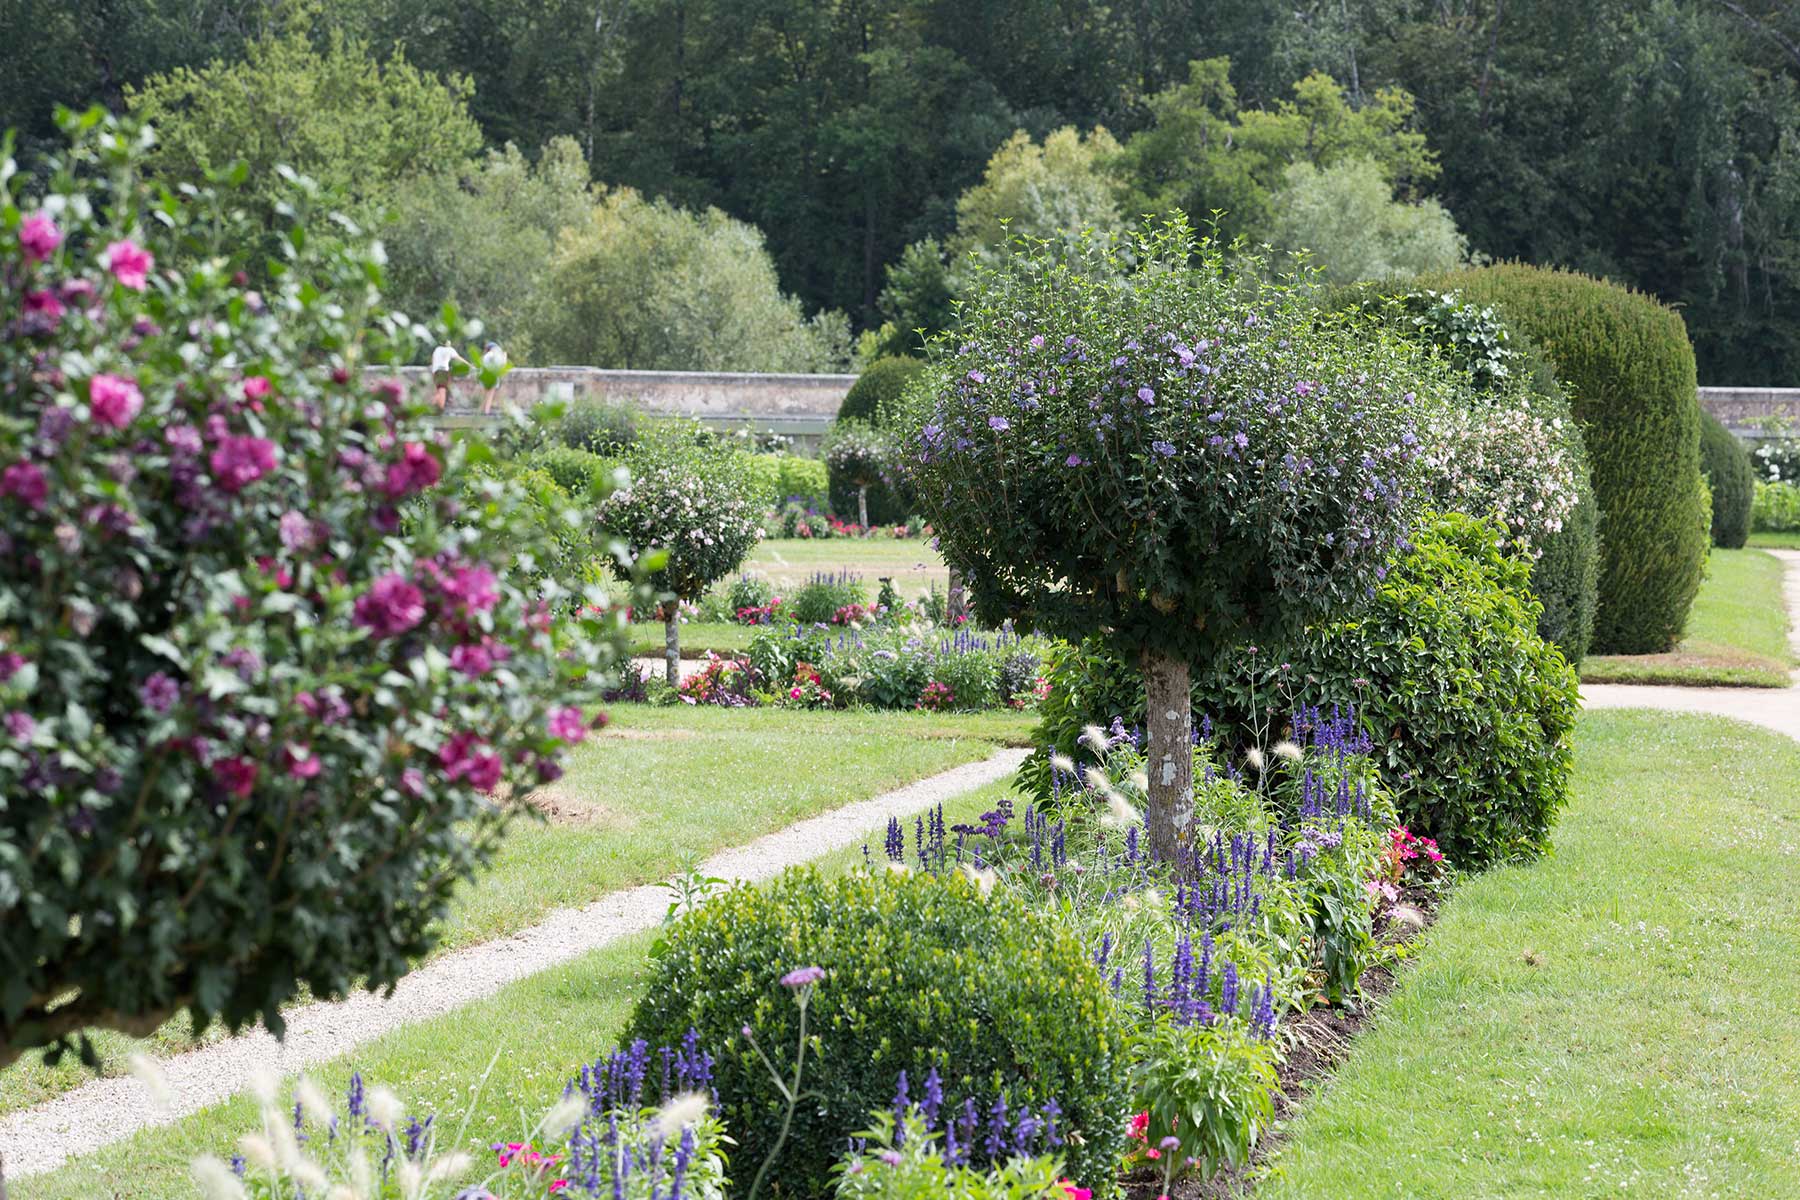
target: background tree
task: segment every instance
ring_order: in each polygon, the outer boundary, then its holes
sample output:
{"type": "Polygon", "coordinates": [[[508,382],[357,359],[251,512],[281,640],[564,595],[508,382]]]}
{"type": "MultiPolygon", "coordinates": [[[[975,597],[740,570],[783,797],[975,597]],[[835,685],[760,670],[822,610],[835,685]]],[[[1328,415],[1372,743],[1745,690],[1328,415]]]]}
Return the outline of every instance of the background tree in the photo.
{"type": "Polygon", "coordinates": [[[1071,259],[1037,250],[979,270],[968,313],[953,337],[938,341],[927,383],[911,392],[907,475],[949,558],[965,570],[977,613],[994,624],[1008,617],[1074,641],[1098,633],[1143,672],[1149,718],[1149,830],[1155,854],[1173,858],[1192,810],[1189,667],[1213,664],[1237,646],[1270,640],[1318,612],[1361,596],[1411,524],[1419,452],[1413,417],[1433,410],[1432,377],[1417,370],[1418,353],[1378,331],[1322,321],[1300,290],[1244,288],[1212,244],[1196,243],[1180,224],[1132,239],[1133,272],[1111,250],[1089,242],[1071,259]]]}
{"type": "Polygon", "coordinates": [[[848,325],[840,315],[826,314],[809,321],[797,300],[782,293],[760,232],[713,209],[691,214],[663,200],[649,200],[629,188],[607,193],[581,223],[564,230],[538,289],[533,319],[543,356],[560,362],[616,368],[810,372],[840,369],[848,359],[848,325]]]}
{"type": "Polygon", "coordinates": [[[1397,200],[1374,160],[1358,156],[1321,169],[1308,162],[1296,162],[1287,169],[1284,188],[1273,197],[1269,240],[1279,248],[1310,251],[1326,280],[1339,283],[1409,276],[1455,269],[1467,259],[1467,244],[1449,213],[1433,199],[1409,203],[1397,200]]]}
{"type": "Polygon", "coordinates": [[[601,530],[636,550],[642,562],[615,556],[610,566],[621,581],[642,576],[641,565],[650,566],[649,585],[663,598],[666,679],[672,687],[680,684],[679,603],[697,601],[714,583],[737,570],[762,535],[755,498],[756,486],[744,464],[745,456],[692,428],[680,427],[640,438],[624,458],[631,482],[604,499],[597,518],[601,530]]]}
{"type": "Polygon", "coordinates": [[[869,490],[884,483],[888,475],[893,456],[891,439],[874,426],[863,422],[838,420],[828,433],[822,449],[833,483],[846,483],[856,496],[858,524],[866,531],[869,525],[869,490]]]}

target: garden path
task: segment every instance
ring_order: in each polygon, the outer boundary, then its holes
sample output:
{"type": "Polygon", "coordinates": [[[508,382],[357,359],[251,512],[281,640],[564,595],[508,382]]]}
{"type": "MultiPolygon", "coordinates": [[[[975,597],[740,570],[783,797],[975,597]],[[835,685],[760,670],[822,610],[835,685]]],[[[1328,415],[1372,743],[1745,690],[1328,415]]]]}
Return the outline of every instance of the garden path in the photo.
{"type": "MultiPolygon", "coordinates": [[[[1795,683],[1786,689],[1609,684],[1584,685],[1581,691],[1585,708],[1645,708],[1674,712],[1712,714],[1740,719],[1800,740],[1800,671],[1794,671],[1795,683]]],[[[1784,564],[1784,596],[1788,612],[1790,650],[1800,658],[1800,551],[1773,549],[1766,550],[1784,564]]]]}
{"type": "MultiPolygon", "coordinates": [[[[158,1106],[144,1084],[130,1076],[96,1080],[47,1102],[0,1119],[0,1138],[8,1179],[40,1173],[144,1128],[168,1123],[245,1090],[258,1071],[298,1072],[410,1023],[436,1016],[497,992],[503,986],[659,924],[670,902],[662,885],[646,885],[614,893],[583,908],[558,910],[543,922],[520,933],[445,955],[403,978],[391,996],[362,992],[342,1001],[304,1005],[287,1014],[286,1036],[279,1042],[261,1028],[166,1060],[160,1064],[172,1094],[169,1104],[158,1106]]],[[[1026,757],[1025,749],[1005,749],[983,761],[966,764],[884,794],[853,803],[712,856],[699,866],[702,874],[732,881],[757,881],[831,851],[855,845],[892,816],[917,813],[976,788],[1008,778],[1026,757]]]]}

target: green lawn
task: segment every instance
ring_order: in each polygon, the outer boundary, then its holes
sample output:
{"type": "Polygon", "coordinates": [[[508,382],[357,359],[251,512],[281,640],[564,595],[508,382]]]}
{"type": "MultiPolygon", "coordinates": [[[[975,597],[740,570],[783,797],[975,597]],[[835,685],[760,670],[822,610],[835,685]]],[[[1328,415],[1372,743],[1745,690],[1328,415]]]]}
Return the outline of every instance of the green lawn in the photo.
{"type": "MultiPolygon", "coordinates": [[[[443,950],[487,940],[533,925],[554,908],[583,906],[608,892],[668,878],[687,854],[702,856],[749,841],[799,820],[989,755],[1002,745],[1023,745],[1035,716],[1008,711],[982,714],[844,713],[615,705],[613,726],[572,755],[567,775],[540,799],[555,812],[551,819],[515,821],[492,867],[460,896],[445,927],[443,950]]],[[[48,1069],[34,1054],[0,1072],[0,1114],[34,1104],[78,1085],[89,1076],[73,1059],[48,1069]]],[[[106,1074],[121,1073],[128,1053],[138,1049],[160,1056],[194,1045],[186,1018],[178,1018],[143,1042],[112,1032],[95,1036],[106,1074]]]]}
{"type": "Polygon", "coordinates": [[[831,539],[818,540],[798,539],[770,539],[759,544],[745,565],[745,570],[766,575],[780,587],[792,587],[803,583],[815,572],[848,570],[862,575],[873,597],[880,576],[891,576],[902,595],[909,599],[935,582],[940,591],[947,586],[947,567],[929,539],[831,539]]]}
{"type": "MultiPolygon", "coordinates": [[[[380,1038],[351,1055],[310,1073],[331,1092],[340,1096],[352,1070],[360,1070],[367,1083],[391,1086],[415,1113],[435,1113],[454,1130],[468,1107],[469,1089],[498,1050],[501,1058],[470,1115],[470,1141],[484,1145],[518,1135],[521,1112],[533,1120],[552,1104],[576,1069],[610,1049],[643,985],[650,935],[634,937],[509,986],[491,998],[380,1038]]],[[[60,1172],[9,1182],[12,1200],[165,1200],[192,1195],[185,1164],[200,1152],[230,1156],[239,1136],[255,1127],[254,1103],[240,1097],[160,1129],[142,1132],[60,1172]]],[[[995,784],[968,794],[944,809],[949,822],[971,819],[998,800],[1009,785],[995,784]]],[[[825,856],[818,862],[827,870],[842,870],[863,860],[860,847],[825,856]]],[[[869,830],[870,846],[879,856],[882,829],[869,830]]]]}
{"type": "Polygon", "coordinates": [[[1386,1007],[1318,1097],[1304,1105],[1255,1200],[1531,1197],[1800,1197],[1800,1007],[1794,1004],[1794,969],[1800,955],[1800,749],[1789,739],[1718,719],[1620,712],[1587,714],[1580,722],[1576,798],[1557,829],[1555,853],[1533,865],[1495,870],[1465,883],[1446,906],[1386,1007]]]}
{"type": "Polygon", "coordinates": [[[1760,531],[1750,534],[1748,544],[1751,548],[1800,549],[1800,531],[1760,531]]]}
{"type": "MultiPolygon", "coordinates": [[[[680,649],[683,658],[703,658],[708,650],[719,653],[747,651],[751,640],[758,631],[757,627],[732,623],[693,621],[680,626],[680,649]]],[[[661,623],[641,622],[631,625],[631,652],[634,656],[661,659],[665,650],[665,629],[661,623]]]]}
{"type": "Polygon", "coordinates": [[[1588,656],[1581,668],[1582,682],[1785,687],[1791,682],[1782,563],[1755,549],[1712,550],[1709,575],[1703,583],[1690,614],[1686,635],[1675,650],[1666,654],[1631,656],[1588,656]]]}

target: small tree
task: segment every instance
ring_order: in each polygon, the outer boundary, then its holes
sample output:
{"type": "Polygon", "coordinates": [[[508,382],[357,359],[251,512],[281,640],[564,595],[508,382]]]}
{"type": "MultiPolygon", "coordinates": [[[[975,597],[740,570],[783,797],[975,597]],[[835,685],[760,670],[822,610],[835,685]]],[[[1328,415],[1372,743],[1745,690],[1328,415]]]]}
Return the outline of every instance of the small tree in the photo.
{"type": "Polygon", "coordinates": [[[1190,663],[1211,664],[1235,646],[1267,640],[1313,616],[1364,597],[1411,522],[1419,453],[1413,418],[1433,402],[1413,379],[1418,353],[1380,332],[1350,329],[1307,308],[1300,289],[1252,283],[1229,270],[1219,249],[1177,222],[1131,239],[1132,267],[1090,240],[1070,258],[1024,249],[982,274],[959,329],[938,343],[927,386],[911,392],[907,473],[950,558],[965,569],[977,613],[992,622],[1007,616],[1074,640],[1098,632],[1143,669],[1148,700],[1150,835],[1156,855],[1174,856],[1191,808],[1190,663]]]}
{"type": "Polygon", "coordinates": [[[858,421],[840,421],[835,423],[826,440],[823,453],[828,470],[835,479],[844,481],[856,489],[859,526],[868,529],[868,490],[886,481],[893,457],[893,445],[889,436],[881,430],[858,421]]]}
{"type": "MultiPolygon", "coordinates": [[[[321,999],[390,985],[433,945],[452,894],[494,850],[505,822],[489,793],[555,778],[560,749],[584,736],[586,711],[624,650],[620,624],[549,616],[567,597],[553,582],[522,592],[514,566],[541,552],[540,534],[512,488],[492,481],[473,505],[458,498],[470,446],[445,442],[396,385],[363,383],[360,364],[404,362],[424,334],[383,313],[374,249],[306,232],[293,215],[277,234],[282,257],[266,288],[251,290],[228,257],[171,270],[178,247],[254,245],[239,197],[198,189],[178,200],[135,174],[150,136],[98,111],[64,119],[75,149],[49,169],[49,195],[26,205],[9,157],[0,172],[0,528],[0,1032],[0,1069],[31,1047],[59,1054],[97,1025],[143,1034],[183,1008],[200,1030],[215,1020],[282,1031],[281,1006],[303,988],[321,999]]],[[[293,185],[280,207],[306,215],[308,189],[293,185]]]]}
{"type": "MultiPolygon", "coordinates": [[[[671,685],[679,684],[679,603],[698,600],[712,584],[737,570],[762,534],[754,502],[756,487],[742,453],[697,435],[696,429],[642,438],[625,459],[631,481],[603,501],[598,519],[602,530],[647,556],[650,586],[665,597],[661,612],[665,625],[666,678],[671,685]]],[[[632,579],[638,565],[626,557],[615,557],[611,566],[621,580],[632,579]]]]}

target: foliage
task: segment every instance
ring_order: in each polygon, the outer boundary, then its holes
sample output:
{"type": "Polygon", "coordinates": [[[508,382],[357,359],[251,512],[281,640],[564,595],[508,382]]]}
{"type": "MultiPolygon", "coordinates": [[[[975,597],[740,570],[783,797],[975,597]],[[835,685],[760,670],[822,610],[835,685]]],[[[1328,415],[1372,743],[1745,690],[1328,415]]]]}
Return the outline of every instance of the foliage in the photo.
{"type": "Polygon", "coordinates": [[[1756,532],[1775,532],[1800,531],[1800,484],[1781,482],[1759,482],[1755,486],[1752,525],[1756,532]]]}
{"type": "Polygon", "coordinates": [[[619,454],[629,450],[638,440],[641,413],[629,403],[600,400],[591,400],[569,406],[555,424],[555,437],[567,447],[600,455],[619,454]]]}
{"type": "Polygon", "coordinates": [[[1773,482],[1800,483],[1800,439],[1787,435],[1760,438],[1752,454],[1759,478],[1773,482]]]}
{"type": "Polygon", "coordinates": [[[928,237],[906,246],[897,259],[885,268],[878,304],[883,323],[873,334],[873,351],[877,359],[917,355],[925,341],[951,326],[955,318],[954,295],[945,250],[936,237],[928,237]]]}
{"type": "Polygon", "coordinates": [[[837,415],[838,424],[855,421],[877,426],[884,424],[890,412],[906,389],[925,369],[921,359],[903,355],[886,357],[878,360],[861,373],[846,395],[837,415]]]}
{"type": "Polygon", "coordinates": [[[1447,210],[1435,200],[1408,202],[1395,199],[1392,186],[1372,159],[1357,156],[1321,169],[1308,162],[1295,162],[1285,170],[1282,188],[1271,198],[1272,217],[1268,239],[1276,246],[1292,251],[1307,251],[1326,279],[1338,282],[1378,279],[1454,269],[1467,259],[1467,242],[1447,210]]]}
{"type": "MultiPolygon", "coordinates": [[[[762,535],[740,452],[715,443],[701,443],[674,433],[640,440],[625,458],[631,484],[612,493],[601,505],[598,518],[600,527],[644,555],[661,552],[664,559],[650,571],[649,581],[656,590],[681,600],[696,601],[713,583],[737,569],[762,535]]],[[[611,565],[616,576],[625,578],[634,570],[631,563],[616,557],[611,565]]]]}
{"type": "Polygon", "coordinates": [[[595,562],[608,552],[592,522],[593,502],[579,503],[546,471],[499,460],[471,467],[457,481],[457,502],[464,510],[485,515],[503,505],[514,505],[537,534],[529,550],[514,558],[507,566],[508,574],[523,588],[534,590],[551,581],[567,591],[556,605],[562,611],[586,606],[585,589],[593,580],[595,562]]]}
{"type": "Polygon", "coordinates": [[[1039,664],[1048,647],[1039,639],[1025,639],[1006,631],[982,635],[963,630],[948,634],[906,624],[843,632],[824,627],[774,627],[753,638],[748,657],[762,675],[770,679],[788,679],[802,662],[841,703],[860,703],[883,709],[913,709],[931,691],[935,706],[968,710],[1003,706],[1020,707],[1036,698],[1039,664]]]}
{"type": "Polygon", "coordinates": [[[811,1063],[804,1081],[811,1100],[794,1114],[794,1128],[778,1166],[783,1194],[819,1195],[841,1150],[843,1131],[891,1101],[900,1070],[921,1082],[936,1069],[947,1109],[1004,1092],[1012,1112],[1058,1102],[1073,1177],[1108,1184],[1122,1146],[1124,1038],[1089,957],[1069,933],[1005,895],[986,896],[968,879],[887,873],[828,880],[809,870],[792,870],[765,888],[736,887],[679,920],[652,962],[652,977],[632,1019],[631,1034],[656,1043],[691,1027],[721,1054],[714,1070],[725,1116],[745,1162],[760,1162],[772,1145],[779,1108],[767,1069],[738,1031],[747,1025],[770,1054],[795,1044],[796,1013],[779,981],[797,965],[816,964],[826,973],[810,998],[811,1063]]]}
{"type": "MultiPolygon", "coordinates": [[[[455,160],[432,164],[401,181],[393,190],[381,228],[388,255],[388,275],[392,302],[411,313],[432,314],[448,301],[481,318],[487,334],[504,343],[513,361],[530,362],[538,348],[532,310],[540,279],[561,230],[582,221],[592,208],[588,163],[579,145],[569,137],[556,137],[529,157],[512,143],[466,163],[455,160]]],[[[606,446],[570,442],[580,448],[605,452],[606,446]]]]}
{"type": "Polygon", "coordinates": [[[872,1113],[873,1126],[855,1135],[856,1149],[833,1169],[839,1174],[835,1195],[846,1200],[1072,1200],[1071,1186],[1061,1179],[1061,1157],[1013,1157],[985,1170],[946,1162],[940,1135],[927,1127],[916,1106],[907,1110],[902,1124],[890,1111],[872,1113]]]}
{"type": "Polygon", "coordinates": [[[1701,462],[1711,493],[1710,537],[1714,546],[1731,549],[1743,548],[1750,531],[1757,479],[1748,451],[1744,444],[1710,413],[1701,410],[1701,462]]]}
{"type": "Polygon", "coordinates": [[[783,503],[797,502],[803,505],[817,505],[825,502],[829,490],[828,469],[821,460],[790,454],[778,455],[777,495],[783,503]]]}
{"type": "Polygon", "coordinates": [[[838,612],[848,607],[865,605],[868,596],[866,585],[860,576],[847,570],[834,573],[816,572],[796,591],[790,602],[789,611],[794,620],[804,625],[821,625],[831,623],[838,612]]]}
{"type": "Polygon", "coordinates": [[[782,371],[812,372],[839,369],[848,359],[848,326],[841,316],[829,313],[806,319],[798,301],[783,293],[759,231],[712,208],[696,214],[623,187],[604,194],[583,222],[563,230],[541,282],[534,320],[542,356],[566,363],[643,370],[782,371]]]}
{"type": "Polygon", "coordinates": [[[1205,1178],[1223,1166],[1244,1167],[1262,1135],[1271,1128],[1277,1084],[1274,1047],[1237,1022],[1214,1024],[1160,1020],[1152,1023],[1134,1048],[1133,1091],[1147,1116],[1141,1137],[1147,1147],[1161,1148],[1162,1154],[1205,1178]],[[1163,1145],[1164,1138],[1173,1139],[1175,1145],[1163,1145]]]}
{"type": "Polygon", "coordinates": [[[989,160],[981,181],[965,191],[956,203],[957,229],[946,248],[954,259],[968,253],[998,250],[1014,237],[1068,244],[1088,229],[1102,236],[1118,232],[1123,226],[1112,168],[1121,148],[1105,128],[1096,128],[1085,138],[1071,126],[1050,132],[1039,146],[1022,128],[1001,144],[989,160]]]}
{"type": "Polygon", "coordinates": [[[303,989],[319,999],[390,984],[433,945],[452,894],[493,851],[506,819],[487,794],[556,776],[561,749],[586,734],[585,710],[622,654],[617,615],[549,621],[571,597],[554,579],[525,592],[512,569],[549,552],[518,488],[495,482],[480,506],[455,502],[479,443],[443,443],[397,386],[365,387],[358,366],[401,361],[423,335],[383,312],[374,250],[345,239],[307,237],[317,221],[306,186],[292,187],[270,285],[253,295],[228,257],[172,270],[189,238],[249,246],[254,222],[231,195],[198,188],[178,201],[136,172],[152,135],[97,112],[66,118],[72,144],[40,202],[23,206],[10,160],[0,171],[0,266],[16,299],[0,364],[0,489],[9,551],[0,570],[4,737],[0,742],[0,790],[7,798],[0,852],[0,953],[12,966],[0,991],[0,1063],[36,1045],[60,1049],[85,1027],[104,1023],[144,1033],[181,1008],[198,1029],[260,1021],[279,1034],[281,1005],[303,989]]]}
{"type": "Polygon", "coordinates": [[[1430,381],[1407,348],[1386,337],[1319,325],[1299,294],[1278,288],[1247,298],[1213,246],[1174,225],[1140,235],[1134,248],[1143,270],[1127,280],[1109,249],[1089,243],[1079,265],[1022,250],[1004,267],[986,271],[954,344],[944,343],[912,408],[906,472],[949,557],[965,570],[977,609],[992,623],[1017,615],[1044,631],[1078,637],[1101,628],[1127,653],[1147,649],[1200,661],[1353,597],[1398,542],[1410,518],[1419,452],[1412,419],[1435,399],[1412,391],[1430,381]],[[1354,490],[1337,481],[1347,474],[1363,484],[1354,490]]]}
{"type": "Polygon", "coordinates": [[[1668,651],[1680,634],[1699,581],[1706,546],[1693,478],[1699,469],[1698,416],[1693,357],[1680,315],[1641,295],[1586,276],[1514,264],[1482,268],[1440,281],[1459,290],[1473,303],[1498,305],[1510,326],[1528,335],[1554,364],[1585,434],[1597,501],[1605,519],[1593,649],[1608,653],[1647,653],[1668,651]]]}
{"type": "MultiPolygon", "coordinates": [[[[398,47],[382,62],[369,42],[334,29],[318,46],[300,29],[249,41],[241,61],[216,60],[203,67],[180,66],[125,89],[126,104],[133,115],[156,128],[159,140],[149,163],[164,182],[198,184],[239,162],[245,166],[238,202],[250,205],[266,228],[280,227],[278,205],[289,196],[277,167],[288,167],[316,179],[333,199],[371,221],[411,175],[424,171],[458,168],[482,147],[482,133],[467,109],[474,88],[465,77],[442,80],[410,63],[398,47]]],[[[442,296],[427,311],[436,312],[442,296]]]]}
{"type": "Polygon", "coordinates": [[[753,693],[760,679],[746,661],[735,658],[721,658],[709,651],[705,666],[699,671],[682,679],[676,690],[678,700],[691,705],[711,705],[730,708],[748,707],[758,703],[753,693]]]}
{"type": "Polygon", "coordinates": [[[551,445],[528,456],[520,462],[525,469],[539,470],[550,476],[563,491],[573,498],[599,497],[612,490],[615,474],[619,468],[618,460],[605,458],[597,454],[563,445],[551,445]]]}

